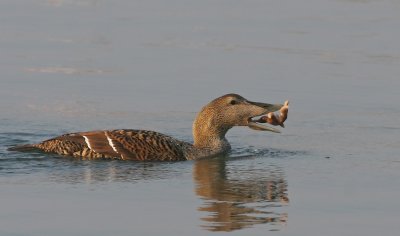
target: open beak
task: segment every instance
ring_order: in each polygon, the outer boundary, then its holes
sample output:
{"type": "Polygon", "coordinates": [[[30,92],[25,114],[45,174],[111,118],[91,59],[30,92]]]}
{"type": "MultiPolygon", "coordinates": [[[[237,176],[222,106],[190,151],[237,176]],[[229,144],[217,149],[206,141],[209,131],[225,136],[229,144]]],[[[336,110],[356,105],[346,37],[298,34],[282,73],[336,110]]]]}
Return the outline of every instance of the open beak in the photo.
{"type": "Polygon", "coordinates": [[[255,130],[262,131],[269,131],[277,133],[281,133],[280,130],[274,128],[257,122],[258,121],[253,120],[253,118],[257,116],[261,116],[271,112],[274,112],[279,110],[285,105],[281,104],[272,104],[255,102],[247,101],[247,102],[260,108],[262,108],[262,112],[259,114],[253,117],[249,117],[248,120],[248,127],[255,130]]]}

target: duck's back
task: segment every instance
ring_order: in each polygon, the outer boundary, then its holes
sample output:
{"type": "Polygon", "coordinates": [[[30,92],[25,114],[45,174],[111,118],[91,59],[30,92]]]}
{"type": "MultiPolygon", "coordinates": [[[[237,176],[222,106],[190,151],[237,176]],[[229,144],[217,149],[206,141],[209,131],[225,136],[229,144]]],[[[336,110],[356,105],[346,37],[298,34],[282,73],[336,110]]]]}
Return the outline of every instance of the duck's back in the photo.
{"type": "Polygon", "coordinates": [[[55,138],[44,141],[38,144],[32,145],[33,147],[38,148],[46,152],[56,153],[64,155],[94,159],[101,158],[113,158],[127,160],[156,161],[173,161],[186,160],[185,155],[185,151],[189,143],[183,142],[169,136],[157,132],[141,130],[120,129],[118,130],[108,130],[84,132],[66,134],[55,138]]]}

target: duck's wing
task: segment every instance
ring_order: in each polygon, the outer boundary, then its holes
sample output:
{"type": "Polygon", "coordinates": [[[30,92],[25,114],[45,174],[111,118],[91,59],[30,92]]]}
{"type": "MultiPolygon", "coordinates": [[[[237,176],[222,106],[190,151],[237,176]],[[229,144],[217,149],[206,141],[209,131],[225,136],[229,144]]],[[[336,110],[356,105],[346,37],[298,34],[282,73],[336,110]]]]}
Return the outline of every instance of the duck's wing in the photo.
{"type": "Polygon", "coordinates": [[[109,143],[113,145],[113,150],[121,154],[121,158],[125,159],[144,160],[177,161],[186,159],[184,154],[185,146],[190,145],[190,144],[183,142],[169,136],[157,132],[140,130],[116,130],[106,133],[109,143]]]}
{"type": "Polygon", "coordinates": [[[126,160],[157,161],[172,161],[185,160],[185,147],[190,144],[177,140],[171,137],[157,132],[141,130],[132,130],[122,129],[117,130],[93,131],[67,134],[45,141],[34,146],[47,152],[54,152],[59,154],[91,158],[114,158],[126,160]]]}

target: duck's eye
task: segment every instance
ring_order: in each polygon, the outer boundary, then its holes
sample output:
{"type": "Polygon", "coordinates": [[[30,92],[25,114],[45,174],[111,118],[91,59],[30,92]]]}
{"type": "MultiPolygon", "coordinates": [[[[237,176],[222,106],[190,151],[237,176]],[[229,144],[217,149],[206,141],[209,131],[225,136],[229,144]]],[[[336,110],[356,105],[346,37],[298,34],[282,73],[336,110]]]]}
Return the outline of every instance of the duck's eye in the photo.
{"type": "Polygon", "coordinates": [[[235,100],[231,100],[230,104],[233,105],[237,104],[237,101],[235,100]]]}

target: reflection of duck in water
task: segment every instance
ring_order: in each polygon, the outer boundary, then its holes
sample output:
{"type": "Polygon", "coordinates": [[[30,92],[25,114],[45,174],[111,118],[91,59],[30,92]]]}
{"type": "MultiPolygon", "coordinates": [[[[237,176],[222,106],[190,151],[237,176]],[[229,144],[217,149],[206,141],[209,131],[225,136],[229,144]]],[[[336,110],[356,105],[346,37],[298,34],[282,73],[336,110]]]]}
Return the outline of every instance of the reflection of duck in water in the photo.
{"type": "Polygon", "coordinates": [[[199,207],[199,211],[209,212],[208,216],[202,219],[207,222],[202,226],[211,231],[231,231],[248,227],[258,224],[280,224],[287,222],[287,214],[283,213],[273,212],[280,206],[289,202],[287,194],[287,183],[280,171],[270,167],[262,170],[257,170],[251,169],[247,170],[241,169],[242,167],[233,165],[227,168],[226,161],[223,157],[219,158],[196,161],[194,166],[193,175],[196,185],[196,194],[205,201],[203,206],[199,207]]]}
{"type": "Polygon", "coordinates": [[[253,129],[266,131],[279,132],[277,129],[259,124],[267,122],[262,120],[253,120],[252,118],[279,110],[284,105],[252,102],[236,94],[228,94],[212,101],[204,107],[197,116],[193,124],[194,145],[159,133],[151,131],[123,129],[119,130],[109,130],[73,133],[67,134],[35,144],[14,147],[9,150],[22,151],[37,149],[47,152],[64,155],[91,158],[112,158],[132,160],[152,160],[169,161],[194,159],[218,155],[226,152],[230,150],[230,145],[225,137],[228,130],[235,126],[247,126],[253,129]]]}

